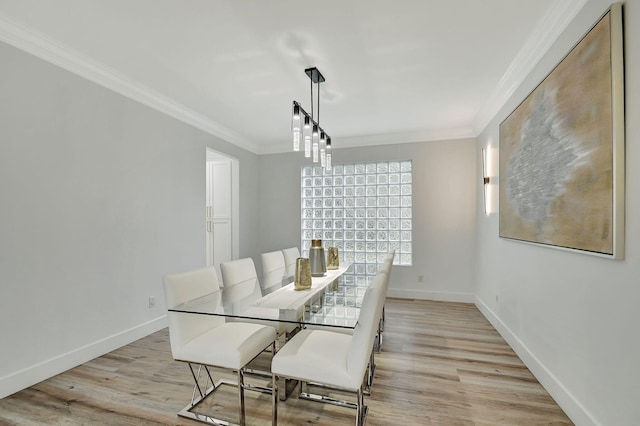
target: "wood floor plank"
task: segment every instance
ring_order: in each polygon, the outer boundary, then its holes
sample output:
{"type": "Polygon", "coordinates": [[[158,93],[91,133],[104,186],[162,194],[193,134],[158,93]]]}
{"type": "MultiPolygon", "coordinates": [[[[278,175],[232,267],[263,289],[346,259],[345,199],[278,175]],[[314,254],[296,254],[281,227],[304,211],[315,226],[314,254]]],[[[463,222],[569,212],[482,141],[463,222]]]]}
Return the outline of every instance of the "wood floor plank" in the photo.
{"type": "MultiPolygon", "coordinates": [[[[501,337],[476,308],[470,304],[394,299],[387,299],[383,351],[376,355],[376,375],[371,396],[366,398],[370,410],[366,425],[475,425],[572,425],[570,420],[501,337]]],[[[191,377],[186,364],[172,361],[167,330],[163,330],[1,400],[0,405],[0,425],[173,425],[196,425],[200,423],[178,417],[176,413],[190,401],[192,389],[191,377]]],[[[355,414],[353,410],[302,400],[294,396],[279,405],[280,425],[352,425],[355,414]]],[[[237,396],[235,388],[224,386],[198,408],[200,412],[236,419],[237,396]]],[[[251,425],[270,425],[270,395],[247,391],[247,421],[251,425]]],[[[214,368],[215,378],[235,379],[234,375],[214,368]]],[[[268,386],[268,378],[250,377],[250,381],[268,386]]],[[[269,355],[264,355],[256,363],[268,367],[269,355]]],[[[331,392],[336,397],[352,398],[337,392],[331,392]]]]}

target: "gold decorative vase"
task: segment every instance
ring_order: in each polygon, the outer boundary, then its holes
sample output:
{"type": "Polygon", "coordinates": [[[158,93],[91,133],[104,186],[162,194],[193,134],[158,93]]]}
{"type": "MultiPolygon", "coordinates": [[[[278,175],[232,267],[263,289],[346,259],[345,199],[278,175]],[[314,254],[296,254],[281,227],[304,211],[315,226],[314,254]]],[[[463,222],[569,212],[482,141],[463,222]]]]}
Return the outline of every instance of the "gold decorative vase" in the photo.
{"type": "Polygon", "coordinates": [[[339,268],[339,259],[338,248],[336,247],[329,247],[328,249],[327,260],[327,269],[330,270],[335,270],[339,268]]]}
{"type": "Polygon", "coordinates": [[[297,258],[296,263],[294,281],[294,290],[303,290],[311,288],[312,283],[311,274],[311,269],[310,262],[309,258],[297,258]]]}

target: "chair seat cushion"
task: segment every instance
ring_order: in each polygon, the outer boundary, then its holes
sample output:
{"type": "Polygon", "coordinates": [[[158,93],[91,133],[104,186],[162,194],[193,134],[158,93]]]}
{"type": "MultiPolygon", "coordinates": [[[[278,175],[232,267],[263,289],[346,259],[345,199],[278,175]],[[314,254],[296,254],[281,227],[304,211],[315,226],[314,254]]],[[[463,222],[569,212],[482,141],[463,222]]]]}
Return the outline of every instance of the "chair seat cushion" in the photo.
{"type": "Polygon", "coordinates": [[[274,341],[276,337],[276,333],[273,327],[250,323],[234,322],[229,322],[208,331],[186,343],[175,355],[176,360],[221,367],[236,370],[243,367],[274,341]]]}
{"type": "Polygon", "coordinates": [[[360,387],[363,377],[356,377],[353,373],[349,373],[347,366],[348,354],[352,336],[345,334],[322,330],[313,330],[305,329],[300,332],[289,341],[277,352],[272,361],[272,374],[312,382],[316,382],[336,387],[355,391],[360,387]]]}

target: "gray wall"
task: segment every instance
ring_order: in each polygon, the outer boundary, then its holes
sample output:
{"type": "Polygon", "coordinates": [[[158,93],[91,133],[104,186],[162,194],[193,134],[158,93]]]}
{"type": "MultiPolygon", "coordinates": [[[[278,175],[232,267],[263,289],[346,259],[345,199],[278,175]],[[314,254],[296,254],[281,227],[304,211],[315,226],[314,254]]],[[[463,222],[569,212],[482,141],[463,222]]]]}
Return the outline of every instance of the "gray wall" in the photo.
{"type": "MultiPolygon", "coordinates": [[[[389,295],[400,297],[472,302],[473,298],[473,266],[475,262],[475,220],[477,173],[475,139],[466,139],[333,150],[334,163],[341,163],[384,160],[413,160],[413,266],[395,266],[391,278],[389,295]],[[424,282],[417,282],[420,275],[424,276],[424,282]]],[[[300,194],[301,190],[300,173],[301,166],[311,163],[301,152],[260,156],[260,250],[267,251],[293,246],[300,246],[300,194]]],[[[339,146],[339,141],[335,141],[333,146],[339,146]]]]}
{"type": "Polygon", "coordinates": [[[257,226],[257,156],[0,42],[0,218],[0,397],[162,328],[166,324],[161,275],[205,265],[205,151],[207,146],[240,159],[241,224],[240,255],[254,255],[257,226]],[[155,296],[157,307],[148,309],[148,296],[155,296]]]}
{"type": "MultiPolygon", "coordinates": [[[[640,45],[640,1],[628,0],[624,4],[626,81],[626,260],[616,261],[588,255],[523,244],[498,238],[498,218],[496,214],[486,217],[479,212],[477,217],[478,237],[476,279],[476,303],[575,422],[580,425],[640,425],[640,369],[638,363],[640,359],[640,310],[637,305],[640,298],[640,164],[640,45]]],[[[606,0],[590,0],[544,58],[537,65],[522,85],[479,137],[480,146],[498,147],[499,124],[546,75],[610,5],[606,0]]]]}

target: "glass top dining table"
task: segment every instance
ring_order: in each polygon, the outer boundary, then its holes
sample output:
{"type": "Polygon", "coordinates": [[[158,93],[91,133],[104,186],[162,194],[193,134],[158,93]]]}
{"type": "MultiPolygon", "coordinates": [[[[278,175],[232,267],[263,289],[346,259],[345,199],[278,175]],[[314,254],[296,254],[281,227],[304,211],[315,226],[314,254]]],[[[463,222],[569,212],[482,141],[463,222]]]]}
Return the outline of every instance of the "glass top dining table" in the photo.
{"type": "Polygon", "coordinates": [[[365,276],[354,275],[351,264],[346,264],[335,270],[327,270],[324,276],[312,278],[312,288],[297,291],[291,277],[286,277],[284,271],[272,271],[277,275],[282,273],[282,284],[277,286],[276,290],[263,296],[255,288],[259,286],[258,281],[267,277],[254,278],[228,289],[222,284],[219,292],[211,293],[167,309],[171,312],[218,316],[230,318],[268,321],[297,324],[301,326],[311,325],[332,328],[354,328],[358,321],[361,303],[369,281],[365,276]]]}

